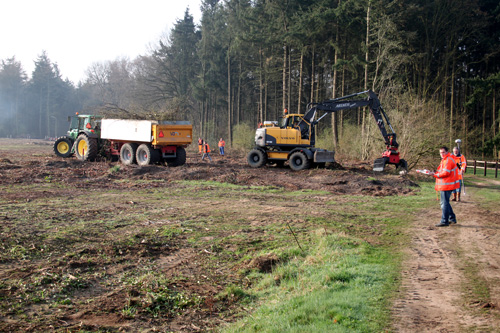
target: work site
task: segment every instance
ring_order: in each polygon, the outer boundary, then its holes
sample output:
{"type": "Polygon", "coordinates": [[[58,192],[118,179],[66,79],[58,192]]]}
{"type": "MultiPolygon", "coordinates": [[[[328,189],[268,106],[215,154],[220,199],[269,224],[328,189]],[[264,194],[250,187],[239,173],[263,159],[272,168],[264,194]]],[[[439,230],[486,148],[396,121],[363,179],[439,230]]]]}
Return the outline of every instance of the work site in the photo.
{"type": "Polygon", "coordinates": [[[0,52],[0,332],[500,332],[500,107],[500,26],[498,1],[331,0],[215,0],[151,1],[144,5],[115,0],[98,3],[52,1],[49,5],[33,0],[7,2],[0,29],[6,32],[0,52]]]}

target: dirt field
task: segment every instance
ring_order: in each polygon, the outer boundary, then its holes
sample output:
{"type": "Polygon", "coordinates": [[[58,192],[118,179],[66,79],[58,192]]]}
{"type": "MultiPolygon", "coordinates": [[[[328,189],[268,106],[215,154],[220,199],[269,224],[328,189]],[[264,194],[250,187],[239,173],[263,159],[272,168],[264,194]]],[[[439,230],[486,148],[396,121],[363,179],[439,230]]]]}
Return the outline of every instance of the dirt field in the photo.
{"type": "MultiPolygon", "coordinates": [[[[342,168],[315,169],[293,172],[288,168],[266,167],[265,171],[247,167],[244,156],[213,157],[214,163],[201,161],[198,153],[188,152],[187,165],[175,168],[161,166],[125,167],[109,162],[83,162],[55,157],[50,143],[1,139],[0,153],[0,232],[2,247],[0,257],[0,331],[71,331],[100,329],[127,331],[202,331],[214,329],[235,320],[244,309],[238,302],[238,294],[231,291],[234,286],[245,286],[253,283],[239,272],[248,269],[269,270],[276,259],[272,255],[254,257],[264,242],[280,247],[291,240],[277,226],[286,221],[299,231],[308,226],[301,216],[302,202],[295,202],[293,197],[258,193],[260,185],[278,191],[304,191],[309,209],[319,215],[326,203],[340,195],[373,196],[412,195],[420,190],[411,180],[395,174],[374,175],[369,164],[346,165],[342,168]],[[221,191],[207,183],[194,187],[181,181],[208,181],[227,185],[228,190],[221,191]],[[231,185],[243,186],[247,192],[231,194],[231,185]]],[[[419,218],[411,231],[414,240],[409,250],[410,257],[403,282],[402,297],[395,305],[396,331],[433,331],[450,332],[465,328],[491,328],[496,319],[490,314],[472,317],[460,304],[461,285],[467,278],[463,273],[464,267],[454,261],[454,243],[459,238],[463,244],[460,248],[483,265],[481,271],[495,295],[491,304],[477,303],[469,306],[493,309],[498,304],[500,291],[498,246],[500,237],[498,212],[490,212],[487,220],[480,218],[484,213],[470,196],[457,211],[459,221],[468,220],[469,224],[442,230],[429,227],[428,219],[419,218]]],[[[371,227],[369,234],[377,235],[377,231],[371,227]]],[[[439,220],[439,211],[435,210],[435,220],[439,220]]]]}

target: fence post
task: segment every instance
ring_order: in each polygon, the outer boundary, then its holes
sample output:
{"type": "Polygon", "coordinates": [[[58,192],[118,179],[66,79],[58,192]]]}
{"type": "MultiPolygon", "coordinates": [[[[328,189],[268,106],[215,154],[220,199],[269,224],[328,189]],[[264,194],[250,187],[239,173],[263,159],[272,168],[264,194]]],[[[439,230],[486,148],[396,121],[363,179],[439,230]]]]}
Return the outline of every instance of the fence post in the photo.
{"type": "Polygon", "coordinates": [[[488,162],[484,161],[484,176],[488,175],[487,174],[487,163],[488,162]]]}
{"type": "Polygon", "coordinates": [[[473,174],[476,175],[476,162],[478,161],[474,160],[474,167],[473,174]]]}
{"type": "Polygon", "coordinates": [[[495,178],[499,177],[498,176],[498,159],[495,164],[495,178]]]}

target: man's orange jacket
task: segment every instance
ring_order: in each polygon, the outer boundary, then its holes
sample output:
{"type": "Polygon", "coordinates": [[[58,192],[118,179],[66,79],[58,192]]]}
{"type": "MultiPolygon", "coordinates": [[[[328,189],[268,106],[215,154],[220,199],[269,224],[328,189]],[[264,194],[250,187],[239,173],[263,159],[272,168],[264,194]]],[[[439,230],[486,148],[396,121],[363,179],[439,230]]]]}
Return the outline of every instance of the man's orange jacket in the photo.
{"type": "Polygon", "coordinates": [[[219,147],[225,147],[225,141],[224,140],[220,140],[218,144],[219,147]]]}
{"type": "Polygon", "coordinates": [[[210,153],[210,148],[207,142],[204,147],[204,153],[210,153]]]}
{"type": "Polygon", "coordinates": [[[457,165],[460,163],[460,168],[458,171],[458,179],[463,179],[463,175],[465,171],[466,166],[467,166],[465,157],[462,154],[459,156],[452,155],[457,165]]]}
{"type": "Polygon", "coordinates": [[[434,176],[436,179],[435,191],[448,191],[456,189],[460,186],[458,175],[458,168],[453,157],[451,153],[448,152],[443,158],[434,176]]]}

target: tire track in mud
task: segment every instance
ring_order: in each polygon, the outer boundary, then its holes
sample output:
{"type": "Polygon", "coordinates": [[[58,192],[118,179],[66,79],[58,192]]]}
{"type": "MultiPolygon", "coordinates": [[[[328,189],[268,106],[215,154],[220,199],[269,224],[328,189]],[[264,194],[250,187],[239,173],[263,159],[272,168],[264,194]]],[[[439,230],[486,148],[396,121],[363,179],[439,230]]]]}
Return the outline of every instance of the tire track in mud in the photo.
{"type": "Polygon", "coordinates": [[[498,316],[491,313],[480,312],[473,308],[476,305],[467,304],[464,293],[467,289],[467,279],[464,273],[464,267],[460,260],[469,260],[477,266],[481,278],[485,279],[490,290],[492,311],[498,312],[500,288],[500,268],[500,255],[498,251],[500,243],[500,214],[490,214],[487,224],[483,216],[488,213],[481,209],[469,194],[464,201],[452,204],[459,224],[443,228],[433,227],[440,219],[441,212],[438,203],[435,208],[420,214],[408,231],[413,235],[411,244],[407,250],[408,258],[403,264],[405,268],[402,273],[402,281],[399,298],[393,304],[393,329],[398,332],[444,332],[479,331],[500,332],[498,316]]]}

